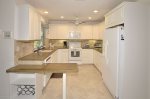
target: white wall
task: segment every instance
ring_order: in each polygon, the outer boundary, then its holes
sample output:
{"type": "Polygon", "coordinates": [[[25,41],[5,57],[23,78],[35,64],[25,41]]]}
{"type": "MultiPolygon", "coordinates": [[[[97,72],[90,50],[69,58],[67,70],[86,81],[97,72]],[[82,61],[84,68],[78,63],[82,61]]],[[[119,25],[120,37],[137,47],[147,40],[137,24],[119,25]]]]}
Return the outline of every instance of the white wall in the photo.
{"type": "Polygon", "coordinates": [[[149,61],[148,74],[149,72],[148,77],[148,82],[149,80],[148,84],[149,84],[148,88],[148,92],[149,98],[147,99],[150,99],[150,0],[138,0],[138,2],[144,3],[149,6],[149,21],[148,19],[149,25],[149,61]]]}
{"type": "MultiPolygon", "coordinates": [[[[0,99],[9,99],[9,76],[6,72],[6,70],[9,66],[10,67],[14,65],[14,42],[13,38],[11,39],[3,39],[2,35],[0,35],[0,99]]],[[[15,17],[14,19],[15,9],[15,1],[13,0],[0,0],[0,30],[5,31],[12,31],[10,32],[14,33],[14,23],[15,23],[14,21],[15,17]]]]}
{"type": "Polygon", "coordinates": [[[149,83],[149,88],[148,92],[149,98],[150,99],[150,6],[149,8],[149,69],[148,67],[149,73],[149,77],[148,75],[149,79],[148,77],[149,80],[148,85],[149,83]]]}

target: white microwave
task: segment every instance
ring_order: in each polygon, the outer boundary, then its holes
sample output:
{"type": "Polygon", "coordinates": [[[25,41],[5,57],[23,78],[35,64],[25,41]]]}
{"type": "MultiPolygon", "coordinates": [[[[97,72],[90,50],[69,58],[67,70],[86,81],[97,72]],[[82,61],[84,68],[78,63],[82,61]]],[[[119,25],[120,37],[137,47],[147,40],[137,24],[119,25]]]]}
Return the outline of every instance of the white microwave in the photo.
{"type": "Polygon", "coordinates": [[[80,32],[72,31],[70,32],[69,33],[69,39],[80,39],[80,34],[81,36],[80,32]]]}

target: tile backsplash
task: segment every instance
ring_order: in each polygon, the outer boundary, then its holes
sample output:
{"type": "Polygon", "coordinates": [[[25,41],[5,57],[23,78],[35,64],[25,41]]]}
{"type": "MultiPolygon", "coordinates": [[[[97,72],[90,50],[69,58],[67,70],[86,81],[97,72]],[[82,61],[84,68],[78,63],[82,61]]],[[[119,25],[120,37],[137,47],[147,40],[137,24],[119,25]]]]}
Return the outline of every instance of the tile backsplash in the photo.
{"type": "Polygon", "coordinates": [[[25,42],[15,41],[15,64],[18,64],[18,60],[19,58],[27,55],[33,52],[34,48],[34,42],[25,42]]]}

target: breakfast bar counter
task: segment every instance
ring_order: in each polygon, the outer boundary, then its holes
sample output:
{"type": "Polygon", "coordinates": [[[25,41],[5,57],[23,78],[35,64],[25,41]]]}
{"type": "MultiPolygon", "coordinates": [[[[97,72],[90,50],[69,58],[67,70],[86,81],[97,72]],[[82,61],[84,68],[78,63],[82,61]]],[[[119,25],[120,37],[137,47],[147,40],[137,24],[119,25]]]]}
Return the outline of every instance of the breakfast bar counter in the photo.
{"type": "Polygon", "coordinates": [[[75,63],[45,63],[47,64],[37,65],[25,65],[27,64],[18,65],[9,69],[6,70],[7,73],[44,73],[44,74],[49,72],[54,73],[63,73],[74,72],[78,72],[77,64],[75,63]]]}
{"type": "Polygon", "coordinates": [[[67,93],[66,88],[67,85],[66,80],[66,75],[67,73],[71,73],[74,72],[74,73],[78,72],[78,68],[76,63],[44,63],[46,64],[38,65],[18,65],[9,69],[6,70],[7,73],[21,73],[25,74],[25,73],[29,74],[36,73],[42,74],[55,73],[63,73],[63,92],[62,90],[63,94],[63,98],[61,99],[66,99],[67,94],[66,91],[67,93]]]}

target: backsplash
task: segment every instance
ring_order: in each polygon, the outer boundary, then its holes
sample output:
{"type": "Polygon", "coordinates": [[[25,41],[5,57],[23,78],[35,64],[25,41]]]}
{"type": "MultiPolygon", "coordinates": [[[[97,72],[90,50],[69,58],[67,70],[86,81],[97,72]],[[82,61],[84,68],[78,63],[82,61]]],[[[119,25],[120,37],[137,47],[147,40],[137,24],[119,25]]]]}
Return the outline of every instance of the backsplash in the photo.
{"type": "MultiPolygon", "coordinates": [[[[81,42],[81,47],[84,48],[101,48],[103,43],[103,41],[101,40],[74,40],[72,41],[81,42]]],[[[73,40],[49,40],[47,43],[47,45],[50,47],[48,48],[58,47],[56,48],[62,47],[60,48],[64,47],[64,42],[66,42],[64,41],[69,42],[73,40]]]]}
{"type": "Polygon", "coordinates": [[[34,42],[25,42],[15,41],[15,64],[18,64],[18,60],[19,58],[29,54],[33,52],[34,46],[34,42]]]}

